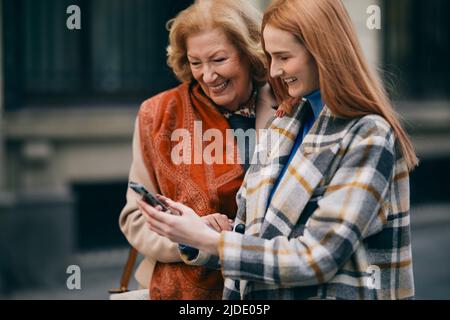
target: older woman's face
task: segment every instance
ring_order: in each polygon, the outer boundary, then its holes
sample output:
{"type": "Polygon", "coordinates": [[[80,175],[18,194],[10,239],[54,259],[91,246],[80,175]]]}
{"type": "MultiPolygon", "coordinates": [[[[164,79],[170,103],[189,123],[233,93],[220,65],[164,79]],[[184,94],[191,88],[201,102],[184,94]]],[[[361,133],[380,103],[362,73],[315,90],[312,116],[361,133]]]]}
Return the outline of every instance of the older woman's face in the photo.
{"type": "Polygon", "coordinates": [[[230,110],[235,110],[250,98],[252,91],[252,82],[250,71],[249,63],[239,55],[237,48],[230,42],[224,32],[219,29],[213,29],[189,36],[186,41],[188,59],[193,76],[201,86],[203,90],[216,104],[224,107],[230,110]]]}
{"type": "Polygon", "coordinates": [[[296,98],[302,97],[320,88],[319,77],[319,73],[317,65],[313,57],[308,51],[291,33],[274,27],[270,25],[266,25],[263,32],[266,51],[270,54],[271,58],[270,74],[272,78],[280,77],[287,87],[290,96],[296,98]]]}

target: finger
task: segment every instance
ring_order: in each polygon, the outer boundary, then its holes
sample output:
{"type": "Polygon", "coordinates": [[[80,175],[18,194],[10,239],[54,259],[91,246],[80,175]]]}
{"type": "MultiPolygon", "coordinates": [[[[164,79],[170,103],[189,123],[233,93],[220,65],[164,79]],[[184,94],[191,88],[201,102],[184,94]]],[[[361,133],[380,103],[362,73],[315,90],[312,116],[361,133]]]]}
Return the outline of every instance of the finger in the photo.
{"type": "Polygon", "coordinates": [[[138,202],[138,206],[145,209],[145,210],[149,211],[150,209],[154,209],[160,211],[162,211],[162,207],[158,205],[159,206],[154,207],[150,205],[146,202],[143,200],[141,199],[136,202],[138,202]]]}
{"type": "Polygon", "coordinates": [[[224,230],[225,231],[230,230],[230,225],[228,221],[228,217],[225,215],[220,215],[218,218],[218,222],[220,226],[221,230],[220,231],[224,230]]]}
{"type": "Polygon", "coordinates": [[[181,216],[181,212],[179,210],[172,207],[170,205],[167,200],[171,200],[159,194],[155,194],[156,198],[160,201],[166,206],[170,209],[170,213],[176,215],[181,216]]]}
{"type": "Polygon", "coordinates": [[[171,216],[165,212],[163,212],[149,205],[143,201],[139,201],[139,205],[141,209],[141,212],[144,212],[147,216],[157,220],[161,222],[163,222],[167,224],[170,220],[171,216]]]}
{"type": "Polygon", "coordinates": [[[168,200],[169,200],[171,199],[161,194],[156,194],[157,197],[165,201],[168,200]]]}
{"type": "Polygon", "coordinates": [[[159,226],[157,221],[146,221],[146,224],[149,229],[154,232],[161,236],[166,237],[168,237],[167,236],[163,228],[160,225],[159,226]]]}
{"type": "Polygon", "coordinates": [[[223,214],[223,219],[224,223],[226,226],[227,227],[223,230],[225,230],[229,231],[233,229],[233,220],[228,218],[228,216],[224,215],[223,214]]]}
{"type": "Polygon", "coordinates": [[[189,207],[181,203],[177,202],[174,201],[167,198],[166,200],[170,208],[172,208],[180,212],[180,215],[184,214],[188,214],[190,213],[192,209],[189,207]]]}
{"type": "Polygon", "coordinates": [[[167,205],[168,205],[167,201],[166,200],[167,198],[162,195],[158,194],[156,194],[155,197],[164,204],[167,205]]]}
{"type": "Polygon", "coordinates": [[[146,222],[147,224],[150,228],[150,230],[154,231],[160,235],[169,238],[171,237],[170,232],[173,229],[166,222],[156,219],[151,215],[147,217],[147,221],[146,222]]]}
{"type": "Polygon", "coordinates": [[[176,203],[176,202],[171,199],[160,194],[157,194],[156,197],[165,204],[169,206],[176,203]]]}
{"type": "Polygon", "coordinates": [[[213,229],[214,229],[214,228],[210,222],[207,216],[202,216],[204,217],[201,217],[203,222],[209,227],[213,229]]]}
{"type": "Polygon", "coordinates": [[[281,118],[283,118],[285,114],[285,112],[281,110],[278,110],[276,113],[277,116],[281,118]]]}
{"type": "Polygon", "coordinates": [[[163,212],[162,209],[161,205],[160,207],[159,205],[154,207],[145,202],[146,201],[140,200],[138,203],[140,207],[140,208],[144,209],[146,213],[152,213],[156,211],[157,212],[163,212]]]}
{"type": "Polygon", "coordinates": [[[219,223],[215,217],[215,215],[211,215],[210,219],[209,220],[211,224],[212,228],[218,232],[222,231],[221,230],[221,227],[219,223]]]}

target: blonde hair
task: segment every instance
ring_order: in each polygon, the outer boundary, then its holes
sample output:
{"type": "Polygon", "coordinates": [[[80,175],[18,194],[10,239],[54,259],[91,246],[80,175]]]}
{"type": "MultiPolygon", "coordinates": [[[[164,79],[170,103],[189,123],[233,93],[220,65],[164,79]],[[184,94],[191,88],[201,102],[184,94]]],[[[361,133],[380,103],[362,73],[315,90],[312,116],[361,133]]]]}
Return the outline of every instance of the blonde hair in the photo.
{"type": "Polygon", "coordinates": [[[226,35],[228,39],[238,50],[242,58],[249,62],[251,75],[255,82],[260,85],[266,82],[268,77],[267,62],[264,52],[261,45],[261,36],[260,31],[262,18],[262,14],[245,0],[203,0],[196,2],[167,23],[167,27],[169,31],[169,45],[167,49],[167,63],[172,69],[177,78],[182,82],[191,82],[193,78],[187,57],[186,39],[191,35],[207,30],[211,30],[217,28],[221,29],[226,35]]]}
{"type": "MultiPolygon", "coordinates": [[[[341,0],[275,0],[265,13],[263,18],[262,31],[269,24],[274,27],[291,33],[313,56],[318,66],[322,98],[334,115],[345,118],[354,118],[372,114],[380,115],[391,125],[398,140],[408,168],[411,172],[419,163],[411,141],[398,120],[399,116],[395,111],[389,99],[380,79],[375,72],[371,71],[365,59],[350,18],[341,0]]],[[[279,102],[287,103],[291,100],[280,78],[269,79],[279,102]]],[[[270,57],[266,52],[266,55],[270,62],[270,57]]]]}

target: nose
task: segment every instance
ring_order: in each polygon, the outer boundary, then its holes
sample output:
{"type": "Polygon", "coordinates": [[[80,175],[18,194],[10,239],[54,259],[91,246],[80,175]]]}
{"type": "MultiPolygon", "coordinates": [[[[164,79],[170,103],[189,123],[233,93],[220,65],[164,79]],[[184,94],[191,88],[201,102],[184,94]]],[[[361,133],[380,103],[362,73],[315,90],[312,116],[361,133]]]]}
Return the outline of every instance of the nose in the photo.
{"type": "Polygon", "coordinates": [[[216,73],[214,68],[209,65],[205,65],[203,72],[203,81],[208,84],[209,83],[213,83],[218,77],[217,73],[216,73]]]}
{"type": "Polygon", "coordinates": [[[270,76],[273,78],[280,77],[283,73],[283,71],[281,67],[276,63],[272,61],[270,69],[270,76]]]}

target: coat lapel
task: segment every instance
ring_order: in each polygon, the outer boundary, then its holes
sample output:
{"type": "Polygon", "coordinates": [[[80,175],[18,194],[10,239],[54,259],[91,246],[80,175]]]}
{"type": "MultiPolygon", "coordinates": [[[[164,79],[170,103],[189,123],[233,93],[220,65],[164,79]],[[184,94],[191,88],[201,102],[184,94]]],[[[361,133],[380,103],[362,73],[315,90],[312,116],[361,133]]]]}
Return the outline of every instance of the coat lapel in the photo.
{"type": "MultiPolygon", "coordinates": [[[[288,236],[296,225],[301,214],[310,200],[315,190],[322,181],[326,172],[338,151],[338,143],[340,139],[328,141],[327,134],[333,121],[330,110],[325,106],[315,123],[297,151],[273,196],[271,203],[265,214],[264,221],[261,227],[260,234],[262,238],[270,239],[281,235],[288,236]],[[323,145],[323,141],[330,142],[323,145]]],[[[286,154],[289,156],[291,144],[289,150],[286,154]]],[[[277,175],[281,173],[281,169],[277,175]]]]}
{"type": "Polygon", "coordinates": [[[264,219],[268,198],[272,190],[274,182],[282,170],[289,156],[296,137],[300,129],[300,120],[302,104],[296,110],[292,117],[275,118],[269,128],[265,130],[258,140],[251,166],[247,173],[246,180],[246,234],[259,235],[261,228],[261,224],[264,219]]]}

